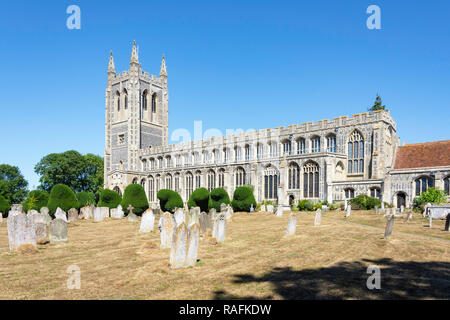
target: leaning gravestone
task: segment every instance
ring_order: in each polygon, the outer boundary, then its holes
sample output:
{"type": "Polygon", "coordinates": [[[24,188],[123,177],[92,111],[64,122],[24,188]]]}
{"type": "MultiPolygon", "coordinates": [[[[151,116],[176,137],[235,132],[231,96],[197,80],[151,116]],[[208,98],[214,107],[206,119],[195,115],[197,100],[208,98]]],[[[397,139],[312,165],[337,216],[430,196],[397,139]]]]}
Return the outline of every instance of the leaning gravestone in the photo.
{"type": "Polygon", "coordinates": [[[351,211],[351,204],[348,204],[346,209],[346,213],[345,218],[346,218],[350,217],[351,211]]]}
{"type": "Polygon", "coordinates": [[[139,232],[150,232],[154,230],[155,217],[151,209],[149,209],[143,213],[141,220],[140,228],[139,232]]]}
{"type": "Polygon", "coordinates": [[[445,231],[450,231],[450,213],[448,213],[446,217],[445,227],[445,231]]]}
{"type": "Polygon", "coordinates": [[[211,226],[211,219],[209,215],[207,213],[203,212],[202,212],[199,217],[199,222],[201,234],[205,234],[207,229],[209,228],[210,230],[211,226]]]}
{"type": "Polygon", "coordinates": [[[51,221],[50,226],[50,234],[49,239],[50,237],[50,243],[53,244],[63,242],[67,242],[67,222],[61,219],[58,218],[51,221]]]}
{"type": "MultiPolygon", "coordinates": [[[[181,223],[185,222],[185,214],[183,208],[178,208],[175,210],[174,217],[175,221],[177,226],[181,225],[181,223]]],[[[191,210],[193,210],[192,208],[191,210]]]]}
{"type": "Polygon", "coordinates": [[[384,239],[386,239],[390,238],[393,230],[394,221],[395,217],[394,215],[391,215],[388,220],[387,224],[386,225],[384,239]]]}
{"type": "Polygon", "coordinates": [[[216,212],[216,209],[215,208],[211,208],[209,211],[209,216],[212,216],[214,214],[215,216],[216,212]]]}
{"type": "Polygon", "coordinates": [[[282,217],[283,213],[283,207],[280,205],[279,205],[276,210],[276,216],[278,217],[282,217]]]}
{"type": "Polygon", "coordinates": [[[160,221],[161,225],[161,230],[160,237],[161,241],[160,248],[162,249],[167,248],[171,248],[172,244],[173,236],[175,228],[176,223],[174,219],[172,214],[168,212],[165,212],[161,217],[160,221]]]}
{"type": "Polygon", "coordinates": [[[319,208],[316,212],[315,216],[314,225],[315,226],[320,226],[322,217],[322,212],[319,208]]]}
{"type": "Polygon", "coordinates": [[[219,242],[223,242],[225,241],[226,225],[226,219],[225,215],[221,214],[220,214],[218,218],[217,235],[216,239],[219,244],[219,242]]]}
{"type": "Polygon", "coordinates": [[[133,209],[135,209],[131,206],[133,205],[129,205],[127,209],[129,212],[127,216],[127,220],[130,222],[134,222],[132,223],[138,222],[138,218],[136,214],[133,213],[133,209]]]}
{"type": "Polygon", "coordinates": [[[199,241],[200,227],[198,223],[196,223],[191,226],[188,230],[187,257],[186,255],[185,267],[190,267],[195,265],[197,261],[199,241]]]}
{"type": "Polygon", "coordinates": [[[225,212],[225,218],[228,220],[232,218],[233,211],[231,206],[229,205],[227,205],[227,208],[225,212]]]}
{"type": "Polygon", "coordinates": [[[103,221],[104,219],[105,218],[103,213],[100,207],[95,207],[93,213],[93,217],[95,222],[103,221]]]}
{"type": "Polygon", "coordinates": [[[66,212],[62,210],[62,209],[58,207],[55,214],[55,219],[59,219],[57,218],[64,220],[66,222],[68,222],[66,212]]]}
{"type": "Polygon", "coordinates": [[[47,224],[43,222],[37,222],[39,223],[35,223],[36,243],[41,245],[49,242],[49,224],[47,224]]]}
{"type": "Polygon", "coordinates": [[[188,233],[187,230],[186,225],[183,221],[177,228],[172,240],[170,259],[170,265],[172,269],[180,268],[184,267],[186,258],[187,242],[188,233]]]}
{"type": "Polygon", "coordinates": [[[40,213],[41,217],[46,224],[49,225],[52,220],[51,216],[49,214],[49,209],[47,207],[43,207],[40,209],[40,213]]]}
{"type": "Polygon", "coordinates": [[[190,226],[194,224],[199,223],[199,216],[201,212],[200,211],[200,207],[194,207],[193,209],[192,207],[189,213],[189,221],[188,226],[190,226]]]}
{"type": "Polygon", "coordinates": [[[81,214],[83,217],[83,219],[92,219],[93,217],[93,208],[90,206],[85,206],[80,209],[81,214]]]}
{"type": "Polygon", "coordinates": [[[227,210],[227,204],[223,203],[221,203],[220,207],[220,211],[221,213],[227,210]]]}
{"type": "Polygon", "coordinates": [[[287,236],[292,235],[294,235],[296,231],[297,218],[297,214],[293,213],[292,212],[289,216],[286,233],[287,236]]]}
{"type": "Polygon", "coordinates": [[[68,212],[68,221],[74,221],[78,220],[78,210],[74,208],[71,208],[68,212]]]}
{"type": "Polygon", "coordinates": [[[7,225],[9,244],[10,251],[13,251],[19,247],[23,245],[31,245],[36,247],[36,227],[33,221],[33,217],[25,215],[24,213],[17,210],[11,210],[8,216],[7,225]]]}

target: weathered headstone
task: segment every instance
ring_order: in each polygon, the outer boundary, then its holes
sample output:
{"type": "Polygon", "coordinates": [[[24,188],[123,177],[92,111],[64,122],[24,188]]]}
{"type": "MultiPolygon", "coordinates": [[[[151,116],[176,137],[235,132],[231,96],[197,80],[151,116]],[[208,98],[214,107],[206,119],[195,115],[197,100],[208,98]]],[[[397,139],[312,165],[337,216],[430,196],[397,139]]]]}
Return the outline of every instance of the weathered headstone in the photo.
{"type": "Polygon", "coordinates": [[[274,209],[273,205],[267,205],[267,211],[271,213],[274,213],[274,209]]]}
{"type": "Polygon", "coordinates": [[[188,235],[187,254],[185,264],[186,267],[190,267],[195,265],[197,261],[199,241],[200,227],[198,223],[194,223],[188,230],[188,235]]]}
{"type": "Polygon", "coordinates": [[[56,210],[55,215],[55,219],[59,219],[57,218],[64,220],[62,221],[68,222],[66,212],[62,210],[62,209],[58,207],[56,210]]]}
{"type": "Polygon", "coordinates": [[[385,210],[385,206],[383,200],[381,203],[381,210],[384,211],[385,210]]]}
{"type": "Polygon", "coordinates": [[[266,205],[262,204],[261,207],[260,211],[263,212],[267,211],[266,210],[266,205]]]}
{"type": "Polygon", "coordinates": [[[165,212],[161,217],[160,219],[161,229],[160,237],[161,241],[160,248],[162,249],[167,248],[171,248],[172,244],[173,236],[176,224],[176,223],[172,214],[168,212],[165,212]]]}
{"type": "Polygon", "coordinates": [[[47,224],[43,222],[37,222],[39,223],[35,223],[35,227],[36,241],[37,244],[45,244],[49,242],[49,224],[47,224]]]}
{"type": "Polygon", "coordinates": [[[429,216],[429,228],[432,228],[432,222],[433,218],[431,214],[429,216]]]}
{"type": "Polygon", "coordinates": [[[171,248],[170,260],[170,264],[171,268],[175,269],[184,267],[185,265],[187,249],[187,240],[188,234],[186,225],[183,221],[183,223],[177,227],[176,231],[173,236],[171,248]]]}
{"type": "Polygon", "coordinates": [[[74,208],[71,208],[68,212],[68,221],[74,221],[78,220],[78,210],[74,208]]]}
{"type": "Polygon", "coordinates": [[[400,209],[400,213],[403,213],[405,208],[404,205],[401,205],[400,209]]]}
{"type": "Polygon", "coordinates": [[[215,208],[211,208],[209,211],[209,216],[212,216],[214,214],[215,216],[216,212],[216,209],[215,208]]]}
{"type": "Polygon", "coordinates": [[[226,210],[227,210],[228,205],[224,203],[221,203],[220,207],[220,211],[221,213],[225,211],[226,210]]]}
{"type": "Polygon", "coordinates": [[[314,225],[315,226],[320,226],[322,217],[322,212],[319,208],[316,212],[315,216],[314,225]]]}
{"type": "Polygon", "coordinates": [[[118,205],[118,207],[114,209],[111,209],[111,218],[118,219],[123,219],[124,215],[124,213],[121,205],[118,205]]]}
{"type": "Polygon", "coordinates": [[[253,213],[254,212],[254,208],[252,203],[250,209],[250,213],[253,213]]]}
{"type": "Polygon", "coordinates": [[[289,216],[286,233],[287,236],[292,235],[294,235],[296,231],[297,218],[297,214],[293,213],[292,212],[289,216]]]}
{"type": "Polygon", "coordinates": [[[221,214],[220,214],[218,218],[217,236],[216,239],[219,244],[219,242],[223,242],[225,241],[226,225],[226,219],[225,215],[221,214]]]}
{"type": "Polygon", "coordinates": [[[134,223],[138,222],[138,218],[136,214],[133,213],[134,207],[133,209],[132,205],[129,205],[127,209],[129,212],[127,216],[127,220],[134,223]]]}
{"type": "Polygon", "coordinates": [[[351,211],[351,204],[348,204],[346,208],[346,213],[345,218],[346,218],[350,217],[351,211]]]}
{"type": "Polygon", "coordinates": [[[40,210],[40,215],[44,223],[46,223],[48,226],[52,220],[51,216],[49,214],[49,209],[46,207],[42,207],[40,210]]]}
{"type": "MultiPolygon", "coordinates": [[[[185,213],[183,208],[177,208],[175,211],[174,215],[173,215],[177,226],[181,225],[181,223],[186,222],[185,219],[185,213]]],[[[190,209],[193,210],[193,209],[194,208],[190,209]]]]}
{"type": "Polygon", "coordinates": [[[276,212],[276,216],[278,217],[282,217],[283,213],[283,206],[279,205],[280,206],[277,206],[276,212]]]}
{"type": "Polygon", "coordinates": [[[450,231],[450,213],[448,214],[447,214],[446,218],[445,227],[445,231],[450,231]]]}
{"type": "Polygon", "coordinates": [[[109,207],[100,207],[100,209],[104,218],[105,220],[105,218],[109,218],[110,217],[109,210],[110,210],[109,207]]]}
{"type": "Polygon", "coordinates": [[[225,214],[225,218],[228,220],[232,218],[233,211],[231,205],[227,205],[227,208],[225,212],[226,212],[225,214]]]}
{"type": "Polygon", "coordinates": [[[36,227],[33,221],[33,217],[25,215],[23,212],[20,212],[18,206],[16,210],[11,210],[8,216],[7,225],[10,251],[13,251],[19,247],[23,245],[32,245],[36,248],[36,227]]]}
{"type": "Polygon", "coordinates": [[[195,208],[191,208],[191,210],[189,212],[189,221],[188,226],[190,226],[194,224],[199,223],[200,207],[193,207],[195,208]]]}
{"type": "Polygon", "coordinates": [[[105,218],[101,208],[99,207],[95,207],[93,213],[93,217],[95,222],[103,221],[104,219],[105,218]]]}
{"type": "Polygon", "coordinates": [[[410,221],[413,217],[412,212],[409,212],[406,217],[406,221],[404,222],[406,222],[410,221]]]}
{"type": "Polygon", "coordinates": [[[201,212],[199,218],[199,222],[201,234],[204,235],[206,232],[206,230],[211,228],[211,220],[210,215],[204,212],[201,212]]]}
{"type": "Polygon", "coordinates": [[[83,219],[92,219],[93,217],[93,207],[89,206],[85,206],[80,209],[81,214],[83,217],[83,219]]]}
{"type": "Polygon", "coordinates": [[[393,230],[394,221],[395,217],[394,215],[391,215],[388,220],[386,225],[384,239],[386,239],[390,238],[393,230]]]}
{"type": "Polygon", "coordinates": [[[59,218],[55,218],[50,224],[50,236],[49,236],[51,244],[63,242],[67,242],[67,222],[59,218]]]}
{"type": "Polygon", "coordinates": [[[139,232],[150,232],[154,230],[155,217],[151,209],[149,209],[143,213],[141,220],[140,228],[139,232]]]}
{"type": "Polygon", "coordinates": [[[348,201],[346,198],[344,201],[344,210],[347,210],[348,206],[348,201]]]}

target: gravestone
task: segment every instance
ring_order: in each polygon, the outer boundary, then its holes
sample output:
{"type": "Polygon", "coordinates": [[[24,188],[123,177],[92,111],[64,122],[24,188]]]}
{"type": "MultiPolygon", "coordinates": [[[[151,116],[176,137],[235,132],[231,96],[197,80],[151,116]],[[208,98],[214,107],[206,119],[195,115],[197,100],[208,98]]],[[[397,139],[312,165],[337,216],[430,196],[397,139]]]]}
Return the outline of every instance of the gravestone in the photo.
{"type": "Polygon", "coordinates": [[[67,222],[59,218],[55,218],[50,224],[50,234],[49,239],[50,237],[50,243],[53,244],[63,242],[67,242],[67,222]]]}
{"type": "Polygon", "coordinates": [[[378,206],[375,206],[374,210],[375,208],[375,213],[378,214],[379,214],[379,210],[378,206]]]}
{"type": "Polygon", "coordinates": [[[200,231],[200,227],[198,223],[196,223],[191,226],[188,230],[187,257],[186,255],[185,267],[190,267],[195,265],[197,261],[198,253],[199,239],[200,231]]]}
{"type": "Polygon", "coordinates": [[[68,222],[66,212],[62,210],[62,209],[58,207],[55,213],[55,219],[61,219],[67,223],[68,222]]]}
{"type": "Polygon", "coordinates": [[[267,211],[271,213],[274,213],[274,209],[273,205],[267,205],[267,211]]]}
{"type": "Polygon", "coordinates": [[[349,200],[345,199],[344,204],[344,210],[347,210],[348,206],[348,201],[349,200]]]}
{"type": "Polygon", "coordinates": [[[93,213],[93,217],[95,222],[103,221],[104,219],[105,218],[103,213],[100,207],[95,207],[93,213]]]}
{"type": "Polygon", "coordinates": [[[348,204],[346,208],[346,213],[345,218],[351,217],[350,216],[351,212],[351,208],[352,208],[351,204],[348,204]]]}
{"type": "Polygon", "coordinates": [[[129,212],[127,216],[127,220],[130,222],[134,223],[138,222],[138,218],[136,214],[133,213],[134,208],[132,208],[134,207],[130,204],[127,209],[129,212]]]}
{"type": "Polygon", "coordinates": [[[403,213],[405,208],[404,205],[401,205],[400,209],[400,213],[403,213]]]}
{"type": "Polygon", "coordinates": [[[433,218],[431,214],[429,216],[429,228],[432,228],[432,222],[433,218]]]}
{"type": "Polygon", "coordinates": [[[209,211],[209,216],[212,216],[214,214],[215,216],[216,212],[216,209],[215,208],[211,208],[209,211]]]}
{"type": "Polygon", "coordinates": [[[325,211],[329,210],[328,209],[328,206],[326,205],[322,205],[322,209],[320,210],[325,211]]]}
{"type": "Polygon", "coordinates": [[[74,221],[78,220],[78,210],[74,208],[71,208],[68,212],[68,221],[74,221]]]}
{"type": "Polygon", "coordinates": [[[383,200],[381,203],[381,210],[384,211],[385,210],[385,206],[383,200]]]}
{"type": "Polygon", "coordinates": [[[314,225],[315,226],[320,226],[322,217],[322,212],[319,208],[316,212],[315,216],[314,225]]]}
{"type": "Polygon", "coordinates": [[[286,233],[287,236],[292,235],[294,235],[296,231],[297,218],[297,214],[293,213],[292,212],[289,216],[286,233]]]}
{"type": "Polygon", "coordinates": [[[227,208],[227,204],[223,203],[221,203],[220,207],[220,211],[221,213],[225,211],[227,208]]]}
{"type": "Polygon", "coordinates": [[[151,209],[147,209],[142,216],[141,221],[140,228],[139,232],[150,232],[154,230],[155,217],[151,209]]]}
{"type": "Polygon", "coordinates": [[[81,215],[84,217],[82,218],[87,220],[93,218],[93,207],[89,206],[85,206],[80,209],[81,215]]]}
{"type": "Polygon", "coordinates": [[[190,226],[194,224],[199,223],[200,209],[200,207],[193,207],[195,208],[191,208],[191,209],[189,212],[189,217],[188,226],[190,226]]]}
{"type": "Polygon", "coordinates": [[[211,229],[211,220],[210,215],[202,211],[199,217],[199,222],[201,234],[203,235],[205,234],[207,229],[211,229]]]}
{"type": "Polygon", "coordinates": [[[254,212],[254,208],[252,203],[250,209],[250,213],[253,213],[254,212]]]}
{"type": "Polygon", "coordinates": [[[183,221],[183,223],[177,227],[176,231],[173,236],[171,248],[170,260],[170,264],[171,268],[175,269],[184,267],[185,265],[187,249],[187,240],[188,234],[186,225],[183,221]]]}
{"type": "Polygon", "coordinates": [[[161,241],[160,248],[163,249],[167,248],[171,248],[172,244],[173,236],[176,224],[176,223],[172,214],[168,212],[166,212],[161,216],[160,221],[160,232],[161,230],[160,237],[161,241]]]}
{"type": "Polygon", "coordinates": [[[412,220],[413,217],[412,212],[408,212],[407,216],[406,217],[406,221],[404,222],[407,222],[411,220],[412,220]]]}
{"type": "Polygon", "coordinates": [[[100,207],[102,214],[104,218],[105,220],[105,218],[109,218],[110,216],[109,211],[109,207],[100,207]]]}
{"type": "Polygon", "coordinates": [[[225,215],[221,214],[220,214],[218,218],[217,236],[216,239],[218,243],[223,242],[225,241],[226,225],[226,219],[225,215]]]}
{"type": "Polygon", "coordinates": [[[276,212],[276,216],[278,217],[282,217],[283,213],[283,208],[280,204],[279,206],[277,206],[276,212]]]}
{"type": "MultiPolygon", "coordinates": [[[[180,225],[182,224],[180,223],[186,222],[185,219],[185,213],[183,209],[184,208],[177,208],[175,211],[174,216],[173,214],[176,223],[176,227],[180,225]]],[[[193,210],[193,209],[194,208],[190,209],[193,210]]]]}
{"type": "Polygon", "coordinates": [[[123,219],[124,215],[124,212],[121,205],[118,205],[118,207],[114,209],[111,209],[111,218],[118,219],[123,219]]]}
{"type": "Polygon", "coordinates": [[[232,218],[232,215],[233,211],[231,206],[229,205],[228,204],[225,212],[225,218],[228,220],[232,218]]]}
{"type": "Polygon", "coordinates": [[[394,221],[395,217],[394,215],[391,215],[388,220],[386,225],[384,239],[386,239],[390,238],[393,230],[394,221]]]}
{"type": "Polygon", "coordinates": [[[450,231],[450,213],[448,214],[447,215],[445,225],[445,231],[450,231]]]}
{"type": "Polygon", "coordinates": [[[7,220],[7,227],[10,251],[13,251],[19,247],[23,245],[31,245],[36,247],[36,227],[33,221],[33,217],[25,215],[23,212],[17,211],[21,208],[16,207],[17,210],[11,210],[7,220]]]}
{"type": "Polygon", "coordinates": [[[49,214],[49,209],[46,207],[42,207],[40,210],[40,215],[44,223],[46,223],[48,226],[52,220],[51,216],[49,214]]]}
{"type": "Polygon", "coordinates": [[[39,244],[45,244],[49,242],[49,224],[47,224],[43,222],[37,222],[39,223],[35,223],[36,243],[39,244]]]}
{"type": "Polygon", "coordinates": [[[263,203],[263,205],[261,205],[261,209],[260,210],[261,212],[265,212],[266,211],[266,207],[263,203]]]}

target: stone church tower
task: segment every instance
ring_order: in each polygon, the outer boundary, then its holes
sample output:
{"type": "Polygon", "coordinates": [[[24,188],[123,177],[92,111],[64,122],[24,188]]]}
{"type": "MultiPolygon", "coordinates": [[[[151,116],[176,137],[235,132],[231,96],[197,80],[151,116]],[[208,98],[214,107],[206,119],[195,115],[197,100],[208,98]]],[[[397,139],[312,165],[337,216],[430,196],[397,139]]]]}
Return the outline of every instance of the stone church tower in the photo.
{"type": "Polygon", "coordinates": [[[131,181],[128,174],[140,171],[139,150],[146,149],[156,146],[168,146],[168,96],[166,63],[163,55],[159,78],[144,71],[139,63],[138,52],[135,41],[133,43],[129,70],[116,74],[113,56],[111,52],[107,73],[107,84],[105,98],[105,152],[104,156],[105,166],[105,186],[113,184],[121,186],[119,190],[123,190],[131,181]]]}

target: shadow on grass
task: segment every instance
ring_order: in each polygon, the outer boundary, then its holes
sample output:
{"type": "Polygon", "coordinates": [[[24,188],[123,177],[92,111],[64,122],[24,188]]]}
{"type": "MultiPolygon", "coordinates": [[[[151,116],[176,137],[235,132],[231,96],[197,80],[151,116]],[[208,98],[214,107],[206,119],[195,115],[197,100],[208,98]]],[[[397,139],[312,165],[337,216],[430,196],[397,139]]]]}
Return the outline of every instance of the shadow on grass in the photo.
{"type": "MultiPolygon", "coordinates": [[[[240,284],[259,283],[268,282],[272,287],[273,292],[284,299],[331,299],[335,300],[348,299],[450,299],[450,262],[400,262],[389,259],[370,260],[365,259],[357,262],[342,262],[333,266],[315,269],[294,270],[290,267],[276,268],[265,274],[257,277],[251,274],[236,274],[233,283],[240,284]],[[367,268],[370,264],[381,268],[381,290],[369,290],[366,285],[367,279],[372,275],[367,273],[367,268]]],[[[215,291],[215,299],[273,299],[271,295],[262,297],[242,296],[236,296],[223,291],[215,291]]]]}

